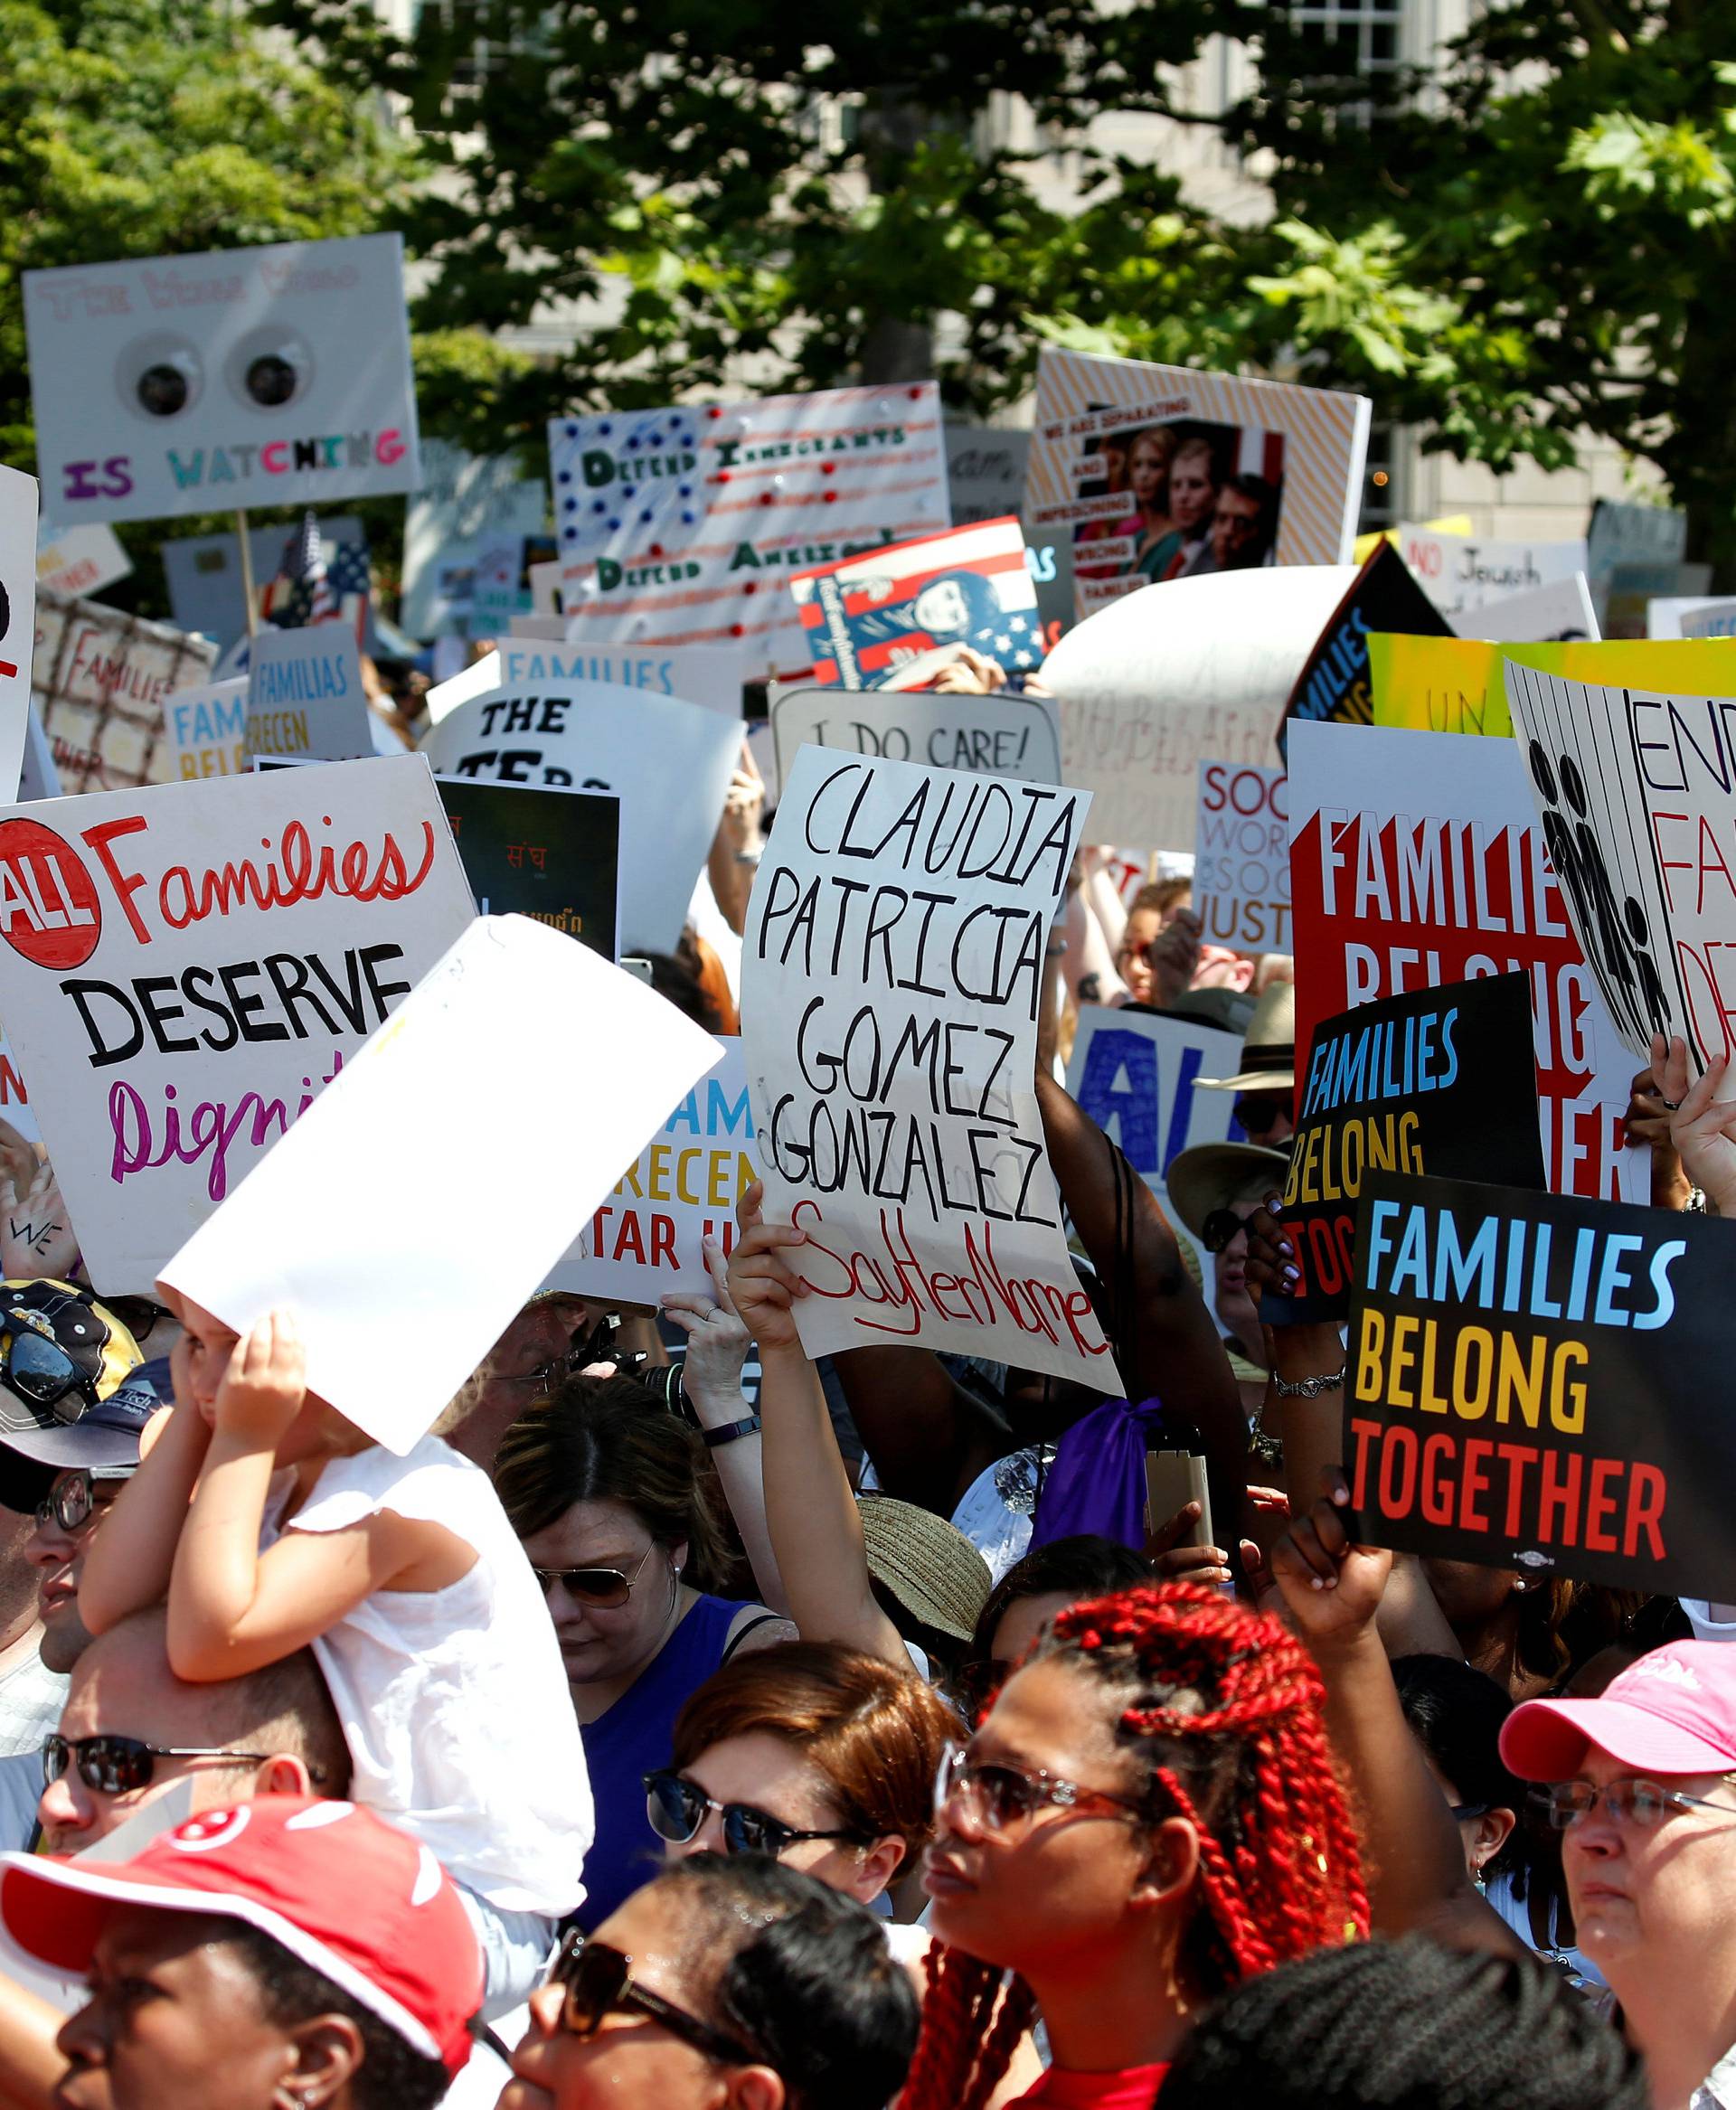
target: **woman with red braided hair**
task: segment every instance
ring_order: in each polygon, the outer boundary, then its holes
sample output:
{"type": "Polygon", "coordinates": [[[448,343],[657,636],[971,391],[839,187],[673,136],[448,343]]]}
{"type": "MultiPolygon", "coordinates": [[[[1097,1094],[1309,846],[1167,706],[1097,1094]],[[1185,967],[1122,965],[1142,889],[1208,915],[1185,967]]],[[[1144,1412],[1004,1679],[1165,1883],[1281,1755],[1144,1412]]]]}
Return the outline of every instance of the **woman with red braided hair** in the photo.
{"type": "Polygon", "coordinates": [[[1055,2062],[1023,2102],[1061,2110],[1146,2110],[1200,2011],[1232,1984],[1306,1952],[1364,1937],[1369,1917],[1356,1842],[1325,1736],[1323,1685],[1309,1657],[1286,1628],[1203,1585],[1177,1582],[1141,1587],[1061,1611],[1003,1687],[967,1748],[950,1748],[937,1787],[938,1832],[924,1861],[934,1936],[921,2039],[900,2110],[984,2110],[1034,2009],[1044,2021],[1055,2062]]]}

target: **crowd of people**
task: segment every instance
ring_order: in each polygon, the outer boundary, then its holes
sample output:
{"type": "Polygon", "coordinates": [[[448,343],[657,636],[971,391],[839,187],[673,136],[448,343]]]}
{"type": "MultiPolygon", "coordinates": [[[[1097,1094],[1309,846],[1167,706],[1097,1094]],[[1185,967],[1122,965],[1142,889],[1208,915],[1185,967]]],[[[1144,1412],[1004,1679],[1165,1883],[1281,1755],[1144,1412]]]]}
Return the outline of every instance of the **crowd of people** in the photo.
{"type": "MultiPolygon", "coordinates": [[[[623,1310],[557,1291],[530,1300],[425,1438],[396,1456],[311,1392],[293,1311],[237,1333],[185,1297],[108,1299],[71,1264],[13,1276],[0,1341],[0,2110],[415,2110],[418,2105],[686,2110],[978,2110],[1015,2101],[1079,2110],[1233,2104],[1685,2110],[1736,2105],[1736,1608],[1391,1553],[1351,1536],[1341,1461],[1345,1348],[1337,1324],[1273,1323],[1295,1263],[1281,1203],[1296,1084],[1294,962],[1203,944],[1182,860],[1125,889],[1112,852],[1084,850],[1053,934],[1034,1093],[1079,1266],[1127,1389],[1125,1399],[983,1359],[883,1343],[810,1358],[799,1332],[804,1234],[747,1192],[731,1245],[707,1241],[710,1292],[623,1310]],[[1091,1004],[1168,1012],[1242,1035],[1230,1141],[1184,1153],[1167,1170],[1169,1213],[1056,1079],[1091,1004]],[[1147,1515],[1144,1460],[1157,1446],[1203,1459],[1206,1494],[1147,1515]],[[44,1342],[70,1372],[56,1393],[19,1343],[44,1342]]],[[[1736,1120],[1663,1042],[1629,1108],[1628,1148],[1650,1153],[1655,1198],[1736,1213],[1736,1120]]],[[[1124,447],[1138,560],[1155,579],[1197,567],[1208,513],[1239,491],[1207,437],[1152,431],[1124,447]]],[[[711,920],[656,969],[672,999],[714,1029],[736,1022],[730,936],[741,933],[765,787],[745,762],[724,819],[711,920]]]]}

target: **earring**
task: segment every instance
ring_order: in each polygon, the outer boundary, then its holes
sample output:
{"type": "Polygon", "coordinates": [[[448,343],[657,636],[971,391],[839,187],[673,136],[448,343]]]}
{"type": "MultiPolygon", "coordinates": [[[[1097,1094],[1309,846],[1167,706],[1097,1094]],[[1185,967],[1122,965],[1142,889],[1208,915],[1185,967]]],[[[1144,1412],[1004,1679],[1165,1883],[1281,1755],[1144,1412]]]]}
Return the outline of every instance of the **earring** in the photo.
{"type": "Polygon", "coordinates": [[[1514,1580],[1513,1587],[1514,1594],[1520,1594],[1525,1592],[1528,1587],[1527,1581],[1523,1578],[1518,1578],[1514,1580]]]}

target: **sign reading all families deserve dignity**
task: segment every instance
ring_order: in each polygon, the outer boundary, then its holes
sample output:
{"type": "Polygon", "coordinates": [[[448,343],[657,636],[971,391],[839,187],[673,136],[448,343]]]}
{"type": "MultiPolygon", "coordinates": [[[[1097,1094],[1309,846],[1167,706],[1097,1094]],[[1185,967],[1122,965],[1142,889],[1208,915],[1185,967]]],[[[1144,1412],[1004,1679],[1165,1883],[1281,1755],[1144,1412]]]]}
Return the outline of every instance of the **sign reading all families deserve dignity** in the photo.
{"type": "Polygon", "coordinates": [[[788,582],[805,630],[816,683],[850,691],[915,687],[930,680],[968,646],[1012,674],[1034,672],[1043,657],[1036,595],[1019,521],[1007,517],[889,547],[799,573],[788,582]]]}
{"type": "Polygon", "coordinates": [[[1357,575],[1350,567],[1294,567],[1182,579],[1157,591],[1136,593],[1091,617],[1059,641],[1043,667],[1043,680],[1061,703],[1064,781],[1093,793],[1093,827],[1103,841],[1161,850],[1193,850],[1201,761],[1218,760],[1240,766],[1272,766],[1278,759],[1275,735],[1283,708],[1324,627],[1357,575]]]}
{"type": "Polygon", "coordinates": [[[716,832],[742,737],[741,725],[697,704],[609,683],[564,683],[507,696],[487,694],[461,704],[425,735],[421,749],[441,774],[493,782],[615,792],[620,799],[620,841],[627,850],[620,871],[619,943],[627,952],[675,950],[697,877],[716,832]]]}
{"type": "Polygon", "coordinates": [[[344,623],[332,621],[297,629],[262,628],[253,639],[249,661],[246,734],[250,754],[335,761],[363,757],[374,751],[356,638],[344,623]]]}
{"type": "Polygon", "coordinates": [[[1544,1184],[1527,978],[1515,972],[1419,991],[1360,1006],[1316,1028],[1299,1086],[1283,1210],[1301,1281],[1294,1297],[1273,1300],[1276,1324],[1342,1318],[1354,1276],[1354,1240],[1363,1180],[1379,1171],[1486,1180],[1493,1184],[1541,1189],[1544,1184]]]}
{"type": "Polygon", "coordinates": [[[520,914],[578,938],[611,962],[617,956],[619,801],[612,793],[558,790],[443,777],[437,785],[480,915],[520,914]]]}
{"type": "Polygon", "coordinates": [[[1219,1079],[1237,1074],[1242,1048],[1240,1036],[1164,1013],[1082,1005],[1067,1072],[1067,1089],[1089,1116],[1111,1138],[1169,1212],[1166,1182],[1169,1166],[1184,1149],[1228,1140],[1233,1107],[1231,1093],[1194,1089],[1200,1079],[1219,1079]]]}
{"type": "MultiPolygon", "coordinates": [[[[1370,641],[1377,725],[1504,738],[1513,731],[1504,671],[1506,646],[1480,640],[1377,637],[1370,641]]],[[[1736,641],[1592,639],[1528,645],[1522,655],[1526,664],[1549,674],[1582,682],[1610,683],[1683,692],[1700,688],[1713,695],[1736,695],[1736,641]]]]}
{"type": "Polygon", "coordinates": [[[1084,615],[1146,584],[1280,565],[1341,565],[1350,555],[1371,414],[1368,400],[1338,392],[1044,347],[1039,352],[1034,426],[1024,511],[1031,523],[1071,533],[1080,614],[1084,615]]]}
{"type": "Polygon", "coordinates": [[[683,1098],[595,1211],[582,1236],[548,1277],[545,1286],[612,1301],[653,1304],[672,1289],[714,1295],[703,1248],[706,1237],[714,1239],[727,1257],[736,1239],[735,1204],[759,1176],[753,1154],[753,1128],[741,1041],[725,1037],[715,1042],[722,1059],[683,1098]]]}
{"type": "MultiPolygon", "coordinates": [[[[1391,543],[1382,539],[1370,554],[1339,607],[1333,613],[1301,672],[1286,707],[1286,718],[1363,724],[1373,723],[1373,701],[1369,668],[1369,635],[1373,632],[1451,636],[1452,628],[1422,592],[1391,543]]],[[[1278,732],[1280,749],[1288,737],[1287,727],[1278,732]]]]}
{"type": "Polygon", "coordinates": [[[1729,1381],[1727,1312],[1736,1229],[1708,1217],[1382,1173],[1364,1188],[1349,1334],[1344,1454],[1359,1539],[1406,1551],[1670,1596],[1736,1597],[1736,1554],[1729,1530],[1729,1488],[1736,1470],[1736,1422],[1717,1408],[1729,1381]]]}
{"type": "Polygon", "coordinates": [[[1701,1064],[1736,1047],[1731,1023],[1736,1017],[1736,700],[1702,695],[1668,695],[1555,678],[1512,658],[1506,667],[1507,693],[1533,796],[1576,932],[1624,1044],[1646,1057],[1654,1033],[1683,1036],[1701,1064]]]}
{"type": "Polygon", "coordinates": [[[1299,724],[1292,728],[1290,777],[1294,951],[1297,956],[1297,1046],[1307,1047],[1321,1021],[1373,999],[1521,970],[1529,975],[1547,1178],[1552,1190],[1638,1201],[1649,1193],[1649,1153],[1624,1147],[1622,1124],[1635,1063],[1622,1049],[1576,937],[1527,792],[1520,754],[1514,744],[1370,728],[1299,724]]]}
{"type": "Polygon", "coordinates": [[[1048,928],[1061,901],[1090,798],[1075,791],[974,777],[809,748],[797,758],[750,899],[741,960],[744,1046],[769,1217],[795,1223],[808,1242],[790,1256],[811,1291],[796,1310],[808,1353],[895,1341],[975,1354],[1118,1390],[1113,1357],[1071,1266],[1032,1079],[1048,928]]]}
{"type": "Polygon", "coordinates": [[[340,498],[414,491],[421,483],[400,236],[394,233],[28,271],[22,275],[36,440],[48,513],[60,524],[147,519],[238,507],[325,504],[340,498]]]}
{"type": "Polygon", "coordinates": [[[786,589],[792,573],[949,525],[946,456],[936,383],[928,381],[552,420],[549,431],[564,608],[597,643],[743,645],[760,672],[769,664],[792,672],[809,664],[802,629],[786,589]]]}
{"type": "MultiPolygon", "coordinates": [[[[307,1350],[308,1388],[387,1448],[403,1455],[420,1439],[536,1287],[616,1179],[620,1161],[715,1060],[715,1041],[662,998],[592,952],[524,918],[475,918],[321,1098],[207,1224],[160,1268],[161,1279],[241,1332],[277,1307],[294,1311],[307,1350]],[[454,1156],[437,1144],[500,1064],[509,1050],[513,1084],[487,1105],[486,1235],[467,1236],[454,1224],[454,1156]],[[573,1118],[575,1108],[607,1108],[607,1119],[573,1118]]],[[[330,780],[331,769],[283,773],[330,780]]]]}
{"type": "Polygon", "coordinates": [[[1027,781],[1061,782],[1059,714],[1053,700],[1048,697],[917,692],[845,692],[836,689],[801,688],[778,694],[769,709],[779,781],[793,767],[798,748],[807,744],[1027,781]]]}
{"type": "Polygon", "coordinates": [[[408,756],[320,769],[293,769],[60,800],[0,811],[0,1003],[93,1279],[118,1292],[147,1290],[164,1259],[294,1120],[473,915],[471,898],[425,762],[408,756]]]}
{"type": "Polygon", "coordinates": [[[1290,886],[1288,780],[1284,770],[1202,761],[1194,846],[1194,903],[1206,942],[1249,953],[1290,950],[1290,886]]]}
{"type": "Polygon", "coordinates": [[[0,466],[0,796],[14,796],[21,768],[32,692],[32,664],[34,632],[38,492],[35,478],[0,466]]]}

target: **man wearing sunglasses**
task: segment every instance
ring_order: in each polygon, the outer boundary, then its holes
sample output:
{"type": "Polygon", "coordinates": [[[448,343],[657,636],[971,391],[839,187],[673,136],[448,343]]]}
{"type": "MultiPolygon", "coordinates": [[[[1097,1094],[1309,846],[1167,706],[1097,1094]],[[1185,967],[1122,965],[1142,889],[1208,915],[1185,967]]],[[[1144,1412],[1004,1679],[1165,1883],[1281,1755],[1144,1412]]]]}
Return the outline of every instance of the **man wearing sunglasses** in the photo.
{"type": "Polygon", "coordinates": [[[1288,1167],[1287,1154],[1244,1144],[1224,1143],[1197,1145],[1178,1154],[1168,1168],[1167,1189],[1175,1211],[1214,1262],[1212,1309],[1242,1390],[1244,1408],[1251,1415],[1259,1412],[1266,1387],[1266,1350],[1258,1309],[1246,1284],[1247,1224],[1269,1195],[1282,1189],[1288,1167]]]}
{"type": "Polygon", "coordinates": [[[590,1937],[569,1936],[542,1991],[532,1997],[530,2028],[513,2058],[514,2080],[500,2098],[500,2110],[621,2110],[624,2105],[656,2105],[656,2110],[882,2110],[901,2087],[916,2041],[919,2011],[911,1985],[867,1910],[812,1878],[754,1854],[695,1856],[636,1891],[590,1937]]]}

